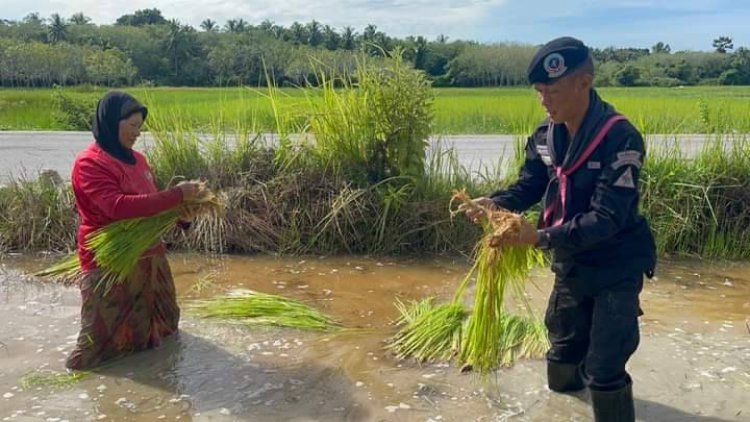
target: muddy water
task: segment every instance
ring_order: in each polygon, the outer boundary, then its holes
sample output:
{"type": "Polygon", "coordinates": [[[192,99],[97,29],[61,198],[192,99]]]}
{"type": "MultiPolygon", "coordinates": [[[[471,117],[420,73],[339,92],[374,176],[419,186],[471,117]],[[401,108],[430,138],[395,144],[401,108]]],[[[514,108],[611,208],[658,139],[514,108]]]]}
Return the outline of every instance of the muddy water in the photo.
{"type": "MultiPolygon", "coordinates": [[[[279,259],[264,257],[230,257],[212,258],[190,255],[172,255],[171,260],[181,302],[237,289],[249,288],[302,299],[339,319],[345,326],[355,328],[334,335],[202,321],[183,311],[180,335],[158,349],[124,359],[68,388],[37,387],[24,392],[19,377],[36,369],[62,370],[65,357],[73,346],[78,328],[79,299],[77,289],[42,283],[23,275],[49,264],[48,258],[6,257],[0,262],[0,416],[0,420],[17,421],[111,420],[134,421],[184,420],[207,421],[430,421],[504,420],[523,421],[591,420],[587,396],[551,395],[545,388],[544,364],[541,360],[523,361],[485,383],[446,364],[419,365],[396,361],[383,351],[383,341],[395,331],[389,322],[396,317],[394,298],[410,299],[434,295],[447,300],[467,268],[465,261],[439,260],[415,261],[351,257],[279,259]]],[[[636,408],[640,421],[750,421],[750,330],[745,321],[750,315],[750,265],[703,265],[677,261],[661,264],[659,278],[646,284],[643,295],[642,344],[629,366],[635,381],[636,408]]],[[[537,309],[542,310],[552,282],[546,270],[539,270],[533,276],[539,289],[530,289],[537,309]]]]}

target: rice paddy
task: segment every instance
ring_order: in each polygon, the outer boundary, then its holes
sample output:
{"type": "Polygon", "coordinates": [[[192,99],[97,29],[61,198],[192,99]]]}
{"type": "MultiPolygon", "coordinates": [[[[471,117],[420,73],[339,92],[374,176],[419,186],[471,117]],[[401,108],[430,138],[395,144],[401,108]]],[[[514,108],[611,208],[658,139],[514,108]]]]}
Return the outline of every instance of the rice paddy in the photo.
{"type": "MultiPolygon", "coordinates": [[[[599,94],[632,120],[643,133],[662,133],[750,132],[750,87],[679,87],[675,88],[600,88],[599,94]]],[[[173,116],[195,131],[211,130],[219,123],[230,128],[238,122],[252,123],[258,131],[271,131],[277,128],[277,111],[281,111],[299,125],[304,123],[310,100],[309,93],[303,89],[279,89],[274,105],[269,101],[267,88],[149,88],[133,87],[125,89],[148,104],[152,115],[173,116]]],[[[543,115],[532,88],[435,88],[433,134],[466,134],[525,133],[542,119],[543,115]]],[[[0,130],[65,130],[54,118],[53,89],[0,89],[0,130]]],[[[91,99],[102,95],[105,90],[98,88],[71,87],[63,90],[74,98],[91,99]]],[[[312,100],[318,104],[324,102],[323,96],[315,96],[312,100]]]]}

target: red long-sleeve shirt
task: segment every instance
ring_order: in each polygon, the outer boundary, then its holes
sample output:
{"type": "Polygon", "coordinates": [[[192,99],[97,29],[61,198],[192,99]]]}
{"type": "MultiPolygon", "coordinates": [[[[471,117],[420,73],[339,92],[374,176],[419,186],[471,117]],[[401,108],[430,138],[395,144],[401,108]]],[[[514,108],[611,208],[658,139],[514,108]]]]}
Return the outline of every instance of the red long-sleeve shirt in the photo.
{"type": "MultiPolygon", "coordinates": [[[[82,269],[88,271],[96,268],[93,253],[85,247],[85,239],[90,233],[115,221],[132,218],[151,216],[174,208],[182,202],[182,193],[178,187],[159,192],[154,182],[153,174],[144,156],[133,150],[137,162],[133,165],[124,163],[109,155],[96,144],[92,143],[76,157],[71,177],[80,222],[77,238],[79,256],[82,269]]],[[[160,243],[144,255],[153,255],[165,252],[165,246],[160,243]]]]}

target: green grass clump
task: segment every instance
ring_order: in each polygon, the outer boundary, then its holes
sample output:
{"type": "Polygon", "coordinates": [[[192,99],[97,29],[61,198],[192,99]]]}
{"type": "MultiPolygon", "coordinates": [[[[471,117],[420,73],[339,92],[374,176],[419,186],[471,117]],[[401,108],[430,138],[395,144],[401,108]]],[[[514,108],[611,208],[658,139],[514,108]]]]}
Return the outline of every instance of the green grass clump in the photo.
{"type": "Polygon", "coordinates": [[[189,306],[198,317],[216,319],[251,325],[267,325],[308,330],[326,330],[336,327],[338,323],[325,314],[299,301],[281,296],[252,291],[240,295],[219,297],[195,302],[189,306]]]}
{"type": "Polygon", "coordinates": [[[21,385],[26,390],[37,387],[46,387],[56,389],[66,388],[74,385],[91,374],[89,371],[62,372],[50,370],[38,370],[27,373],[21,379],[21,385]]]}

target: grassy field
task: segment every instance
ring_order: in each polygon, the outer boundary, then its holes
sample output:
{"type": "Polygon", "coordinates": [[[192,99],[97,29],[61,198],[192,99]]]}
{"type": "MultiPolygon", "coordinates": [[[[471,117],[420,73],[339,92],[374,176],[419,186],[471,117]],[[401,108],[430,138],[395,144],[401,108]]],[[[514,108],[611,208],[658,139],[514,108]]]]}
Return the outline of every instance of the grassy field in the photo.
{"type": "MultiPolygon", "coordinates": [[[[599,90],[603,97],[631,119],[644,133],[750,132],[750,87],[687,87],[683,88],[603,88],[599,90]]],[[[543,118],[543,114],[531,88],[503,88],[469,89],[447,88],[435,90],[434,116],[432,132],[438,134],[471,134],[526,133],[543,118]]],[[[152,113],[189,123],[194,130],[241,123],[243,127],[252,127],[259,131],[273,130],[276,125],[267,91],[263,89],[237,88],[144,88],[126,88],[150,107],[152,113]]],[[[52,89],[0,89],[0,130],[60,130],[64,129],[53,117],[52,89]]],[[[299,116],[301,124],[310,105],[308,96],[317,94],[307,90],[283,89],[277,103],[286,116],[299,116]]],[[[73,97],[96,99],[105,90],[79,87],[64,90],[73,97]]]]}

